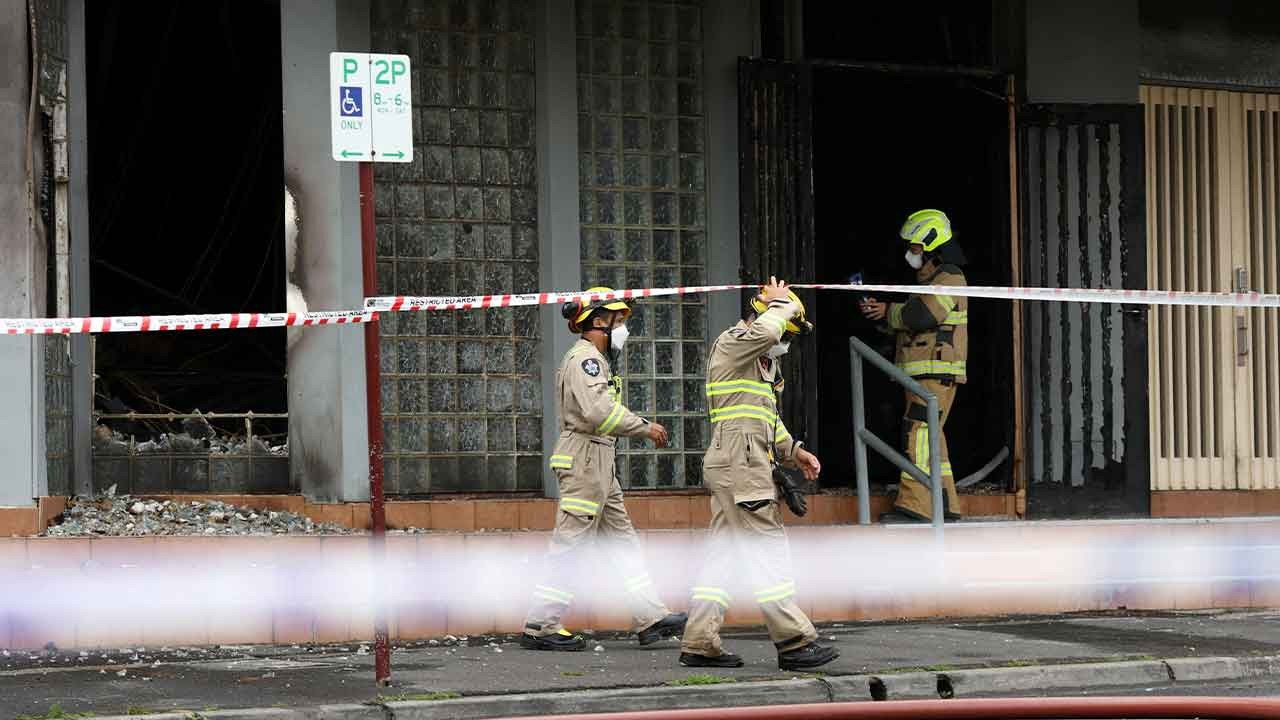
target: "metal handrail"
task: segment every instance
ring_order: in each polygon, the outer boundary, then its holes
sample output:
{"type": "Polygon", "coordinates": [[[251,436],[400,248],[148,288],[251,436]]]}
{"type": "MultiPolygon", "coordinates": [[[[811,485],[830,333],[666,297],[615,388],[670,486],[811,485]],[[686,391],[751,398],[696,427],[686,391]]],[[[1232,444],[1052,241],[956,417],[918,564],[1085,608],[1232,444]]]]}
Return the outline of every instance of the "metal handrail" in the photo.
{"type": "Polygon", "coordinates": [[[870,524],[869,485],[866,452],[868,446],[931,490],[932,526],[940,532],[944,521],[940,448],[940,411],[937,397],[914,379],[858,338],[850,337],[850,348],[854,433],[854,445],[859,524],[870,524]],[[896,382],[926,402],[930,468],[928,476],[900,452],[890,446],[866,428],[863,387],[863,359],[869,361],[896,382]]]}

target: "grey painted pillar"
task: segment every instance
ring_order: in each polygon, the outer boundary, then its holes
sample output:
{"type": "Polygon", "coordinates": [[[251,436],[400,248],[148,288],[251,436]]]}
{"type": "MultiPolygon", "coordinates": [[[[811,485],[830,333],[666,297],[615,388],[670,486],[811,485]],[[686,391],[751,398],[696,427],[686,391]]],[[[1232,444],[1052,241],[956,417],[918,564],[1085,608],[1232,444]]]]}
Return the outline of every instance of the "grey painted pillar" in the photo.
{"type": "MultiPolygon", "coordinates": [[[[0,146],[8,151],[0,153],[0,317],[31,317],[42,315],[44,263],[42,244],[32,224],[34,209],[28,172],[28,125],[30,94],[29,28],[25,3],[0,3],[0,62],[7,72],[0,74],[0,146]]],[[[33,498],[46,491],[46,470],[44,446],[43,373],[43,340],[34,336],[0,336],[0,449],[0,457],[5,461],[5,472],[0,475],[0,506],[32,506],[33,498]]],[[[32,143],[39,143],[38,133],[32,136],[32,143]]],[[[40,167],[38,157],[33,166],[40,167]]]]}
{"type": "MultiPolygon", "coordinates": [[[[85,0],[69,0],[66,7],[68,27],[68,112],[70,272],[70,315],[78,317],[91,316],[87,159],[87,67],[85,33],[85,0]]],[[[72,372],[72,435],[71,456],[73,492],[80,495],[92,495],[92,461],[91,436],[93,423],[92,340],[86,333],[70,336],[72,372]]]]}
{"type": "Polygon", "coordinates": [[[1141,33],[1139,19],[1138,0],[1078,0],[1068,3],[1057,0],[1026,0],[1026,100],[1033,103],[1068,103],[1075,104],[1108,103],[1135,104],[1139,102],[1139,76],[1141,33]],[[1088,51],[1082,53],[1082,39],[1087,39],[1088,51]]]}
{"type": "MultiPolygon", "coordinates": [[[[577,122],[575,0],[538,0],[536,38],[536,89],[535,93],[539,207],[540,281],[542,289],[560,291],[580,289],[579,192],[577,122]]],[[[559,425],[556,413],[555,373],[561,360],[575,339],[568,331],[557,305],[542,308],[543,451],[548,457],[559,435],[559,425]]],[[[548,497],[558,497],[558,482],[544,462],[544,494],[548,497]]]]}
{"type": "MultiPolygon", "coordinates": [[[[758,4],[753,0],[745,4],[732,0],[708,0],[704,10],[705,54],[705,104],[707,119],[709,150],[707,156],[707,197],[709,236],[708,281],[713,284],[731,284],[740,282],[737,58],[752,55],[758,45],[758,4]]],[[[709,342],[741,317],[740,292],[712,293],[709,299],[709,342]]]]}
{"type": "MultiPolygon", "coordinates": [[[[281,22],[283,71],[285,176],[296,197],[300,219],[296,278],[310,310],[360,308],[363,297],[359,208],[358,169],[356,163],[338,163],[331,159],[329,105],[329,53],[340,50],[366,52],[369,48],[369,12],[367,0],[281,0],[281,22]]],[[[307,328],[288,354],[289,434],[292,479],[308,499],[324,502],[368,500],[368,448],[362,327],[307,328]]]]}

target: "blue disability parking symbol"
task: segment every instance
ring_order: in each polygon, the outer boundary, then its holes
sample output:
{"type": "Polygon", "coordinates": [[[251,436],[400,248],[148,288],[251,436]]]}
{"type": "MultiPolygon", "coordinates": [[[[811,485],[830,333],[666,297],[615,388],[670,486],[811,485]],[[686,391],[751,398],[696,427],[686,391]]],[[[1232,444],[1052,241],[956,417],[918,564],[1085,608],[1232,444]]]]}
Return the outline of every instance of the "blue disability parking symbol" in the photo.
{"type": "Polygon", "coordinates": [[[340,115],[344,117],[355,116],[362,116],[362,88],[351,86],[340,86],[340,98],[339,105],[340,115]]]}

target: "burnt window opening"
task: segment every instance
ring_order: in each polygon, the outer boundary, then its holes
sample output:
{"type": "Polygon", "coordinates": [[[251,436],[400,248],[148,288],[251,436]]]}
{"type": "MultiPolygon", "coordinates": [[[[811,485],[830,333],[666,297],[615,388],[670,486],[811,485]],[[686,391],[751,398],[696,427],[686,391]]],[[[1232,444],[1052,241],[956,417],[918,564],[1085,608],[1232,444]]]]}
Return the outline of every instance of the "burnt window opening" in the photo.
{"type": "MultiPolygon", "coordinates": [[[[106,0],[87,4],[88,171],[90,220],[91,310],[94,316],[283,311],[286,276],[283,238],[283,160],[280,25],[278,0],[227,0],[155,5],[106,0]]],[[[247,330],[105,334],[96,337],[96,411],[101,413],[224,412],[287,412],[285,330],[247,330]]],[[[254,431],[266,435],[286,433],[284,420],[255,422],[254,431]]],[[[133,427],[143,437],[155,428],[133,427]]]]}

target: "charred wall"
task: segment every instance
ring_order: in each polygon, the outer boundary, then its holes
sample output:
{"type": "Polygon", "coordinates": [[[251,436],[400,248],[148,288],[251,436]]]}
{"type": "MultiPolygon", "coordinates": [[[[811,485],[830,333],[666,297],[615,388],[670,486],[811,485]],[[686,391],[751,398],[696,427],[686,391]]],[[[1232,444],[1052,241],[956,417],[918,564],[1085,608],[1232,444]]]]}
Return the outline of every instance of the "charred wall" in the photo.
{"type": "Polygon", "coordinates": [[[1280,88],[1280,7],[1276,3],[1256,0],[1221,0],[1212,4],[1190,0],[1143,0],[1139,3],[1142,30],[1140,71],[1142,78],[1151,82],[1251,88],[1280,88]]]}

